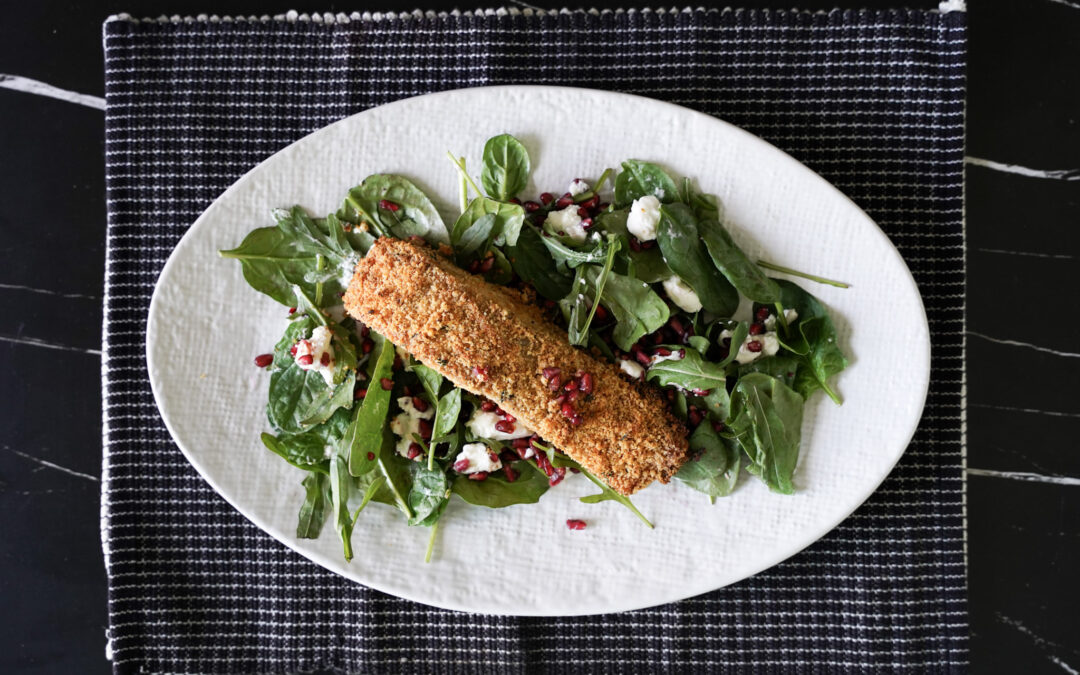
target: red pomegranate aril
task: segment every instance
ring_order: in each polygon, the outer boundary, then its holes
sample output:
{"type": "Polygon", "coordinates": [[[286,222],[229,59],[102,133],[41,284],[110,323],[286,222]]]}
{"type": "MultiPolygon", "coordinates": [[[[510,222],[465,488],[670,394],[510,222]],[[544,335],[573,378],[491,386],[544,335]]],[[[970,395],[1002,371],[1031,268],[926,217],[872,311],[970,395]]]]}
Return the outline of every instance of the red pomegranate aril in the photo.
{"type": "Polygon", "coordinates": [[[572,205],[574,203],[572,197],[568,196],[565,196],[558,199],[555,204],[555,208],[560,210],[572,205]]]}
{"type": "Polygon", "coordinates": [[[696,410],[691,410],[688,414],[688,420],[692,426],[696,426],[700,424],[702,420],[702,416],[700,412],[696,410]]]}
{"type": "Polygon", "coordinates": [[[640,241],[636,237],[630,236],[628,239],[631,250],[635,252],[641,252],[642,248],[640,241]]]}
{"type": "Polygon", "coordinates": [[[514,423],[504,420],[500,420],[495,423],[494,427],[497,431],[508,434],[515,432],[516,427],[514,423]]]}
{"type": "Polygon", "coordinates": [[[554,473],[554,469],[551,464],[546,454],[542,452],[538,452],[536,455],[537,466],[549,477],[554,473]]]}
{"type": "Polygon", "coordinates": [[[489,400],[485,400],[481,402],[481,410],[485,412],[494,412],[497,408],[496,404],[489,400]]]}
{"type": "Polygon", "coordinates": [[[376,458],[373,452],[368,452],[366,455],[368,461],[372,461],[376,458]]]}
{"type": "Polygon", "coordinates": [[[496,259],[492,256],[484,259],[480,264],[479,267],[480,272],[485,273],[491,271],[493,267],[496,259]]]}
{"type": "Polygon", "coordinates": [[[580,206],[577,210],[577,215],[582,218],[588,218],[590,214],[588,209],[580,206]]]}
{"type": "Polygon", "coordinates": [[[503,469],[506,481],[509,483],[513,483],[518,476],[517,472],[513,468],[509,466],[504,466],[503,469]]]}
{"type": "Polygon", "coordinates": [[[575,409],[573,405],[569,402],[565,402],[560,406],[560,411],[563,416],[570,418],[577,414],[575,409]]]}
{"type": "Polygon", "coordinates": [[[747,343],[746,346],[747,350],[754,353],[757,353],[762,351],[763,346],[761,342],[756,340],[754,340],[747,343]]]}
{"type": "Polygon", "coordinates": [[[714,431],[718,433],[722,432],[725,428],[725,425],[721,422],[713,422],[712,425],[714,431]]]}
{"type": "Polygon", "coordinates": [[[581,470],[575,467],[569,467],[570,472],[574,473],[575,474],[580,474],[581,470]]]}
{"type": "Polygon", "coordinates": [[[467,270],[471,273],[477,273],[480,268],[480,260],[473,260],[469,265],[467,270]]]}
{"type": "Polygon", "coordinates": [[[582,520],[578,519],[567,519],[566,522],[567,527],[571,530],[582,530],[586,529],[586,522],[582,520]]]}
{"type": "Polygon", "coordinates": [[[268,366],[272,363],[274,358],[273,354],[260,354],[255,357],[254,362],[257,367],[263,368],[268,366]]]}
{"type": "Polygon", "coordinates": [[[392,389],[393,385],[393,380],[390,378],[381,378],[380,381],[381,388],[388,391],[392,389]]]}
{"type": "Polygon", "coordinates": [[[566,394],[561,394],[554,399],[557,405],[561,406],[567,399],[567,398],[566,394]]]}
{"type": "Polygon", "coordinates": [[[488,377],[488,372],[486,367],[478,366],[474,366],[472,369],[472,373],[475,378],[481,381],[487,381],[488,377]]]}
{"type": "Polygon", "coordinates": [[[366,338],[370,335],[370,327],[366,326],[362,326],[359,333],[361,337],[366,338]]]}
{"type": "Polygon", "coordinates": [[[651,365],[651,357],[643,351],[638,351],[634,352],[634,356],[638,363],[643,366],[647,366],[651,365]]]}
{"type": "Polygon", "coordinates": [[[544,367],[541,372],[544,378],[549,380],[553,377],[558,377],[561,373],[561,369],[557,367],[544,367]]]}
{"type": "Polygon", "coordinates": [[[569,378],[563,383],[562,388],[566,391],[572,391],[578,389],[578,384],[576,378],[569,378]]]}
{"type": "Polygon", "coordinates": [[[365,398],[367,394],[367,388],[363,388],[355,391],[354,394],[354,400],[361,400],[365,398]]]}
{"type": "Polygon", "coordinates": [[[548,381],[548,389],[553,392],[558,392],[561,388],[561,384],[560,379],[558,375],[553,375],[548,381]]]}
{"type": "Polygon", "coordinates": [[[297,350],[297,344],[293,344],[290,348],[290,354],[295,357],[297,350]]]}
{"type": "Polygon", "coordinates": [[[586,230],[590,229],[593,224],[593,219],[587,217],[582,219],[581,224],[582,228],[586,230]]]}
{"type": "Polygon", "coordinates": [[[330,362],[330,356],[328,352],[324,352],[320,358],[320,364],[323,366],[328,366],[330,362]]]}
{"type": "Polygon", "coordinates": [[[485,480],[488,476],[488,472],[481,471],[467,475],[469,480],[477,481],[481,481],[485,480]]]}
{"type": "Polygon", "coordinates": [[[521,456],[514,451],[510,450],[504,450],[497,456],[505,465],[518,460],[521,456]]]}
{"type": "Polygon", "coordinates": [[[671,355],[671,350],[667,348],[663,347],[658,347],[653,353],[657,356],[666,357],[671,355]]]}
{"type": "Polygon", "coordinates": [[[685,333],[684,327],[682,323],[678,317],[671,317],[668,324],[677,334],[681,335],[685,333]]]}
{"type": "Polygon", "coordinates": [[[606,309],[601,305],[596,305],[595,318],[598,320],[603,320],[608,317],[608,313],[606,309]]]}
{"type": "Polygon", "coordinates": [[[501,407],[497,407],[494,411],[496,415],[500,417],[504,417],[506,412],[502,410],[501,407]]]}
{"type": "Polygon", "coordinates": [[[516,438],[518,439],[513,439],[511,444],[513,448],[518,449],[524,449],[529,447],[531,442],[531,438],[516,438]]]}
{"type": "Polygon", "coordinates": [[[580,203],[581,207],[592,210],[598,206],[599,202],[599,196],[595,195],[587,200],[580,203]]]}
{"type": "Polygon", "coordinates": [[[754,323],[750,324],[748,331],[749,335],[761,335],[764,331],[764,327],[762,323],[754,323]]]}
{"type": "Polygon", "coordinates": [[[418,420],[418,427],[419,433],[422,439],[428,442],[431,438],[433,430],[432,423],[427,420],[418,420]]]}
{"type": "Polygon", "coordinates": [[[429,407],[426,401],[421,398],[415,395],[412,399],[412,404],[415,409],[419,412],[425,412],[429,407]]]}
{"type": "Polygon", "coordinates": [[[579,390],[585,394],[591,394],[593,391],[593,376],[589,373],[583,373],[579,379],[579,390]]]}
{"type": "Polygon", "coordinates": [[[560,483],[565,477],[566,469],[563,467],[553,468],[553,475],[549,479],[549,486],[554,486],[560,483]]]}
{"type": "Polygon", "coordinates": [[[469,459],[460,459],[455,462],[452,467],[456,472],[461,473],[465,471],[469,468],[469,459]]]}
{"type": "Polygon", "coordinates": [[[396,212],[400,209],[400,205],[385,199],[379,200],[379,207],[385,210],[388,210],[392,212],[396,212]]]}
{"type": "Polygon", "coordinates": [[[411,442],[408,448],[407,458],[411,460],[419,456],[423,451],[422,447],[416,442],[411,442]]]}
{"type": "Polygon", "coordinates": [[[546,192],[541,194],[539,198],[541,202],[545,205],[550,204],[554,199],[554,195],[546,192]]]}
{"type": "Polygon", "coordinates": [[[641,242],[641,248],[644,250],[649,250],[654,248],[658,243],[654,240],[647,241],[641,242]]]}
{"type": "Polygon", "coordinates": [[[296,360],[298,364],[304,366],[308,366],[313,364],[313,358],[311,354],[306,354],[299,356],[296,360]]]}
{"type": "Polygon", "coordinates": [[[768,307],[760,307],[755,314],[755,318],[759,321],[764,322],[770,315],[770,311],[768,307]]]}
{"type": "Polygon", "coordinates": [[[540,208],[540,204],[534,201],[526,201],[523,206],[526,212],[535,212],[540,208]]]}
{"type": "Polygon", "coordinates": [[[565,400],[572,403],[578,399],[580,392],[576,388],[565,395],[565,400]]]}
{"type": "Polygon", "coordinates": [[[576,414],[569,418],[572,426],[577,426],[583,422],[583,418],[581,414],[576,414]]]}
{"type": "Polygon", "coordinates": [[[374,342],[369,339],[365,339],[362,343],[361,347],[364,354],[368,354],[372,351],[374,346],[374,342]]]}
{"type": "Polygon", "coordinates": [[[522,203],[520,199],[516,197],[512,197],[509,201],[513,204],[517,205],[521,205],[522,203]]]}
{"type": "Polygon", "coordinates": [[[406,385],[405,385],[401,387],[402,393],[405,396],[412,397],[413,395],[412,391],[410,387],[406,385]]]}
{"type": "Polygon", "coordinates": [[[288,311],[288,312],[290,315],[295,313],[297,309],[296,307],[290,307],[288,311]]]}
{"type": "Polygon", "coordinates": [[[710,394],[712,390],[710,389],[702,389],[696,388],[692,390],[693,394],[700,397],[704,397],[710,394]]]}
{"type": "Polygon", "coordinates": [[[685,358],[686,354],[686,350],[684,349],[680,349],[676,352],[675,352],[680,360],[685,358]]]}
{"type": "Polygon", "coordinates": [[[516,417],[508,413],[503,412],[502,415],[505,420],[506,421],[512,423],[517,422],[516,417]]]}
{"type": "Polygon", "coordinates": [[[499,461],[499,456],[494,452],[489,452],[489,459],[491,463],[494,463],[499,461]]]}

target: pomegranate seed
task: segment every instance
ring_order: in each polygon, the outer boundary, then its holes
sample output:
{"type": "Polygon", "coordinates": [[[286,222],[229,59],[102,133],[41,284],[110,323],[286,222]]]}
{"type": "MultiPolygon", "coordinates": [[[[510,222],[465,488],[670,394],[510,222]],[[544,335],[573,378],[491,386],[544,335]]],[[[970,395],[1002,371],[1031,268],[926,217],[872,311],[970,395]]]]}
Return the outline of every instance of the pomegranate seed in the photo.
{"type": "Polygon", "coordinates": [[[695,396],[703,397],[707,396],[711,393],[711,389],[700,389],[696,388],[691,391],[695,396]]]}
{"type": "Polygon", "coordinates": [[[273,361],[273,354],[260,354],[255,357],[254,362],[257,367],[263,368],[270,365],[273,361]]]}
{"type": "Polygon", "coordinates": [[[497,431],[508,434],[513,433],[516,427],[515,427],[514,423],[502,420],[496,422],[494,426],[497,431]]]}
{"type": "Polygon", "coordinates": [[[586,218],[590,215],[589,210],[583,207],[579,207],[577,210],[577,215],[582,218],[586,218]]]}
{"type": "Polygon", "coordinates": [[[361,347],[364,354],[369,354],[372,350],[374,346],[374,342],[369,339],[365,339],[362,343],[361,347]]]}
{"type": "Polygon", "coordinates": [[[629,236],[629,245],[632,251],[637,252],[641,252],[642,248],[641,244],[637,238],[633,236],[629,236]]]}
{"type": "Polygon", "coordinates": [[[761,335],[764,331],[764,327],[762,323],[755,323],[750,324],[748,331],[749,335],[761,335]]]}
{"type": "Polygon", "coordinates": [[[392,365],[392,370],[400,370],[403,366],[403,362],[400,356],[395,355],[392,365]]]}
{"type": "Polygon", "coordinates": [[[290,307],[288,311],[288,312],[290,315],[295,313],[297,309],[296,307],[290,307]]]}
{"type": "Polygon", "coordinates": [[[297,344],[293,344],[290,348],[290,354],[294,356],[296,355],[297,349],[297,344]]]}
{"type": "Polygon", "coordinates": [[[580,206],[587,209],[593,209],[597,207],[599,203],[599,196],[595,195],[587,200],[581,203],[580,206]]]}
{"type": "Polygon", "coordinates": [[[299,356],[296,360],[298,364],[304,366],[313,365],[313,358],[311,354],[307,354],[299,356]]]}
{"type": "Polygon", "coordinates": [[[571,391],[565,395],[565,400],[571,402],[575,402],[578,398],[580,392],[576,389],[571,391]]]}
{"type": "Polygon", "coordinates": [[[671,350],[663,347],[660,347],[653,351],[654,355],[665,357],[669,356],[672,354],[671,350]]]}
{"type": "Polygon", "coordinates": [[[549,477],[554,473],[554,469],[551,464],[546,454],[547,453],[539,452],[536,455],[537,466],[549,477]]]}
{"type": "Polygon", "coordinates": [[[320,356],[320,364],[323,366],[328,366],[330,362],[330,357],[329,353],[325,352],[320,356]]]}
{"type": "Polygon", "coordinates": [[[582,219],[581,224],[582,228],[587,230],[592,227],[593,223],[592,218],[587,217],[582,219]]]}
{"type": "Polygon", "coordinates": [[[770,315],[770,311],[768,307],[763,306],[758,309],[754,317],[759,321],[764,322],[770,315]]]}
{"type": "Polygon", "coordinates": [[[568,378],[562,386],[565,391],[572,391],[578,389],[578,384],[576,378],[568,378]]]}
{"type": "Polygon", "coordinates": [[[583,422],[583,418],[580,414],[576,414],[570,418],[570,423],[571,421],[572,426],[578,426],[583,422]]]}
{"type": "Polygon", "coordinates": [[[422,448],[417,442],[413,442],[409,444],[407,456],[409,460],[414,459],[422,453],[422,448]]]}
{"type": "Polygon", "coordinates": [[[481,381],[487,381],[488,377],[488,373],[487,368],[479,366],[474,366],[472,369],[472,373],[475,378],[481,381]]]}
{"type": "Polygon", "coordinates": [[[365,325],[360,330],[360,336],[364,338],[368,337],[370,334],[370,329],[369,327],[365,325]]]}
{"type": "Polygon", "coordinates": [[[461,473],[465,471],[469,468],[469,459],[460,459],[455,462],[452,467],[455,471],[461,473]]]}
{"type": "Polygon", "coordinates": [[[607,310],[601,305],[597,305],[595,315],[596,320],[603,320],[607,318],[608,314],[607,310]]]}
{"type": "Polygon", "coordinates": [[[571,530],[582,530],[586,529],[586,522],[582,520],[578,519],[567,519],[566,522],[567,527],[571,530]]]}
{"type": "Polygon", "coordinates": [[[480,261],[474,260],[469,264],[468,269],[469,272],[474,274],[478,272],[480,267],[480,261]]]}
{"type": "Polygon", "coordinates": [[[651,357],[644,352],[639,349],[634,354],[635,359],[643,366],[647,366],[651,365],[651,357]]]}
{"type": "Polygon", "coordinates": [[[495,411],[494,411],[496,415],[500,417],[504,417],[506,413],[500,408],[502,407],[496,407],[495,411]]]}
{"type": "Polygon", "coordinates": [[[540,195],[540,201],[545,205],[550,204],[554,200],[554,196],[550,193],[545,192],[540,195]]]}
{"type": "Polygon", "coordinates": [[[748,342],[746,346],[748,351],[755,353],[760,352],[763,346],[761,342],[756,340],[748,342]]]}
{"type": "Polygon", "coordinates": [[[654,248],[658,243],[654,240],[648,240],[650,241],[645,241],[641,243],[642,250],[649,250],[654,248]]]}
{"type": "Polygon", "coordinates": [[[575,474],[580,474],[581,470],[575,467],[569,467],[570,472],[574,473],[575,474]]]}
{"type": "Polygon", "coordinates": [[[513,451],[509,450],[504,450],[497,456],[505,465],[518,460],[521,457],[513,451]]]}
{"type": "Polygon", "coordinates": [[[390,378],[381,378],[380,381],[381,388],[388,391],[392,389],[393,385],[393,380],[390,378]]]}
{"type": "Polygon", "coordinates": [[[495,260],[493,256],[484,259],[479,266],[479,270],[483,273],[489,272],[493,268],[495,260]]]}
{"type": "Polygon", "coordinates": [[[514,417],[514,416],[504,412],[505,413],[501,413],[506,421],[512,423],[516,422],[516,417],[514,417]]]}
{"type": "Polygon", "coordinates": [[[564,402],[561,406],[560,410],[562,415],[568,418],[573,417],[576,413],[574,406],[568,402],[564,402]]]}
{"type": "Polygon", "coordinates": [[[555,209],[563,209],[573,204],[573,198],[569,196],[565,196],[558,199],[555,204],[555,209]]]}
{"type": "Polygon", "coordinates": [[[406,385],[405,385],[401,388],[402,390],[402,395],[407,396],[411,397],[413,395],[410,387],[406,385]]]}
{"type": "Polygon", "coordinates": [[[494,463],[499,461],[499,457],[496,453],[492,452],[489,452],[489,460],[493,463],[494,463]]]}
{"type": "Polygon", "coordinates": [[[547,367],[542,369],[542,374],[545,379],[550,379],[553,377],[558,377],[561,373],[561,369],[557,367],[547,367]]]}
{"type": "Polygon", "coordinates": [[[433,430],[432,423],[427,420],[418,420],[418,430],[421,437],[426,441],[431,440],[433,430]]]}
{"type": "Polygon", "coordinates": [[[485,480],[488,476],[487,472],[480,471],[472,474],[469,474],[468,477],[469,480],[477,481],[481,481],[485,480]]]}
{"type": "Polygon", "coordinates": [[[526,212],[535,212],[540,208],[540,204],[534,201],[526,201],[523,206],[526,212]]]}
{"type": "Polygon", "coordinates": [[[376,458],[373,452],[368,452],[366,455],[368,461],[372,461],[376,458]]]}
{"type": "Polygon", "coordinates": [[[424,400],[419,397],[414,396],[412,399],[412,404],[415,409],[419,412],[425,412],[428,408],[428,404],[424,400]]]}
{"type": "Polygon", "coordinates": [[[517,472],[509,466],[504,466],[503,469],[505,476],[507,482],[511,483],[515,481],[518,476],[517,472]]]}
{"type": "Polygon", "coordinates": [[[665,338],[662,332],[658,331],[652,335],[652,340],[655,345],[659,345],[665,342],[665,338]]]}
{"type": "Polygon", "coordinates": [[[579,387],[580,391],[585,394],[591,394],[593,391],[593,376],[589,373],[584,373],[580,376],[579,387]]]}
{"type": "Polygon", "coordinates": [[[686,354],[686,350],[684,349],[680,349],[677,351],[678,359],[680,360],[685,358],[686,354]]]}
{"type": "Polygon", "coordinates": [[[714,431],[718,433],[724,430],[725,426],[722,422],[713,422],[712,425],[714,431]]]}
{"type": "Polygon", "coordinates": [[[481,407],[482,411],[487,412],[494,412],[497,408],[496,404],[489,400],[485,400],[481,402],[481,407]]]}
{"type": "Polygon", "coordinates": [[[697,410],[691,410],[688,414],[688,420],[692,426],[696,426],[700,424],[702,420],[702,414],[697,410]]]}
{"type": "Polygon", "coordinates": [[[355,390],[354,395],[354,400],[361,400],[365,398],[368,390],[365,388],[355,390]]]}
{"type": "Polygon", "coordinates": [[[379,207],[383,209],[388,210],[392,212],[396,212],[400,209],[400,205],[385,199],[379,200],[379,207]]]}
{"type": "Polygon", "coordinates": [[[553,475],[549,479],[549,486],[554,486],[560,483],[565,478],[566,470],[564,467],[558,467],[554,469],[553,475]]]}
{"type": "Polygon", "coordinates": [[[548,382],[548,389],[553,392],[560,391],[561,387],[560,379],[558,375],[553,375],[548,382]]]}
{"type": "Polygon", "coordinates": [[[567,396],[564,394],[560,394],[555,400],[556,404],[560,405],[560,406],[567,400],[567,396]]]}
{"type": "Polygon", "coordinates": [[[528,438],[518,438],[512,440],[512,447],[516,449],[521,449],[528,448],[532,440],[528,438]]]}
{"type": "Polygon", "coordinates": [[[669,322],[669,326],[678,334],[681,335],[685,333],[685,330],[682,323],[679,318],[672,316],[669,322]]]}
{"type": "Polygon", "coordinates": [[[606,209],[610,206],[608,203],[604,202],[600,202],[597,206],[597,210],[602,211],[606,209]]]}

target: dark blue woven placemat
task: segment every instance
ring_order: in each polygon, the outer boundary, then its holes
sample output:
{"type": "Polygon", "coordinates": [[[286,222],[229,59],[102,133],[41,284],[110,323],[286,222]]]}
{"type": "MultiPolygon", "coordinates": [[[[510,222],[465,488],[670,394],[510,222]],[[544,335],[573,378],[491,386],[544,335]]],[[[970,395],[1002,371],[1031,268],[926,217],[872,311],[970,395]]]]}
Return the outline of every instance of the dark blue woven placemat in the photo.
{"type": "Polygon", "coordinates": [[[744,668],[822,672],[878,670],[963,671],[967,663],[962,469],[964,272],[962,205],[965,15],[926,11],[835,11],[827,13],[729,11],[517,13],[136,22],[122,17],[105,23],[108,240],[104,339],[105,457],[103,536],[109,577],[110,646],[118,672],[297,671],[321,666],[368,672],[715,671],[744,668]],[[612,89],[660,98],[721,117],[778,145],[830,180],[871,214],[902,252],[924,295],[933,341],[933,371],[927,408],[913,443],[887,481],[860,510],[821,541],[785,563],[729,588],[676,604],[624,614],[560,619],[510,618],[445,612],[383,595],[328,573],[264,535],[215,494],[181,455],[162,424],[150,392],[143,352],[144,323],[155,280],[178,238],[215,197],[252,166],[287,144],[339,118],[395,99],[442,89],[507,83],[544,83],[612,89]]]}

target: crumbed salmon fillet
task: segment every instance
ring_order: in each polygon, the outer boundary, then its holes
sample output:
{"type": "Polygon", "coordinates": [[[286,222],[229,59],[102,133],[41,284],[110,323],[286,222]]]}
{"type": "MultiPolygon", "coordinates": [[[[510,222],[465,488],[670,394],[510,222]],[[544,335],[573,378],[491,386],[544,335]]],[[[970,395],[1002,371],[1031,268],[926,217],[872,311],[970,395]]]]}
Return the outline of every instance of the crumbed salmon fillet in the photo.
{"type": "Polygon", "coordinates": [[[465,390],[497,402],[500,407],[624,495],[631,494],[658,480],[666,484],[687,458],[687,428],[670,413],[659,393],[649,386],[624,380],[618,368],[568,344],[566,332],[545,319],[538,308],[525,302],[519,292],[489,283],[464,271],[423,244],[381,237],[357,266],[344,299],[347,312],[465,390]],[[542,368],[558,367],[566,377],[582,371],[593,376],[593,394],[578,399],[575,405],[583,420],[576,427],[562,413],[542,374],[542,368]]]}

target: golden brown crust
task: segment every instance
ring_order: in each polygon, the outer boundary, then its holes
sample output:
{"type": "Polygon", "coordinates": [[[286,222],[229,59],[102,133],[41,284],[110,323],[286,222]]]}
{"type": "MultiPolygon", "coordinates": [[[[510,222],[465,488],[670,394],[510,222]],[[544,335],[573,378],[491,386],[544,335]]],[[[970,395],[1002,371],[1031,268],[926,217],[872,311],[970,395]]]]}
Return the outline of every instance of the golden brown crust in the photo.
{"type": "Polygon", "coordinates": [[[687,458],[686,428],[669,412],[657,390],[626,381],[616,367],[569,345],[564,331],[545,319],[524,293],[488,283],[436,255],[432,249],[392,238],[380,238],[358,265],[344,299],[348,314],[374,329],[464,389],[491,400],[623,494],[629,495],[657,480],[666,483],[687,458]],[[575,405],[584,419],[576,428],[562,415],[540,372],[544,367],[558,367],[566,375],[580,371],[592,373],[595,393],[575,405]],[[473,369],[485,369],[486,380],[473,369]]]}

